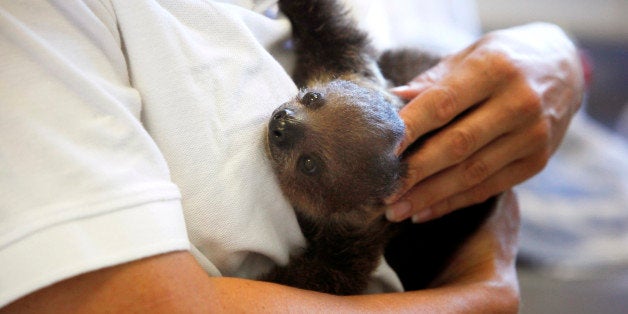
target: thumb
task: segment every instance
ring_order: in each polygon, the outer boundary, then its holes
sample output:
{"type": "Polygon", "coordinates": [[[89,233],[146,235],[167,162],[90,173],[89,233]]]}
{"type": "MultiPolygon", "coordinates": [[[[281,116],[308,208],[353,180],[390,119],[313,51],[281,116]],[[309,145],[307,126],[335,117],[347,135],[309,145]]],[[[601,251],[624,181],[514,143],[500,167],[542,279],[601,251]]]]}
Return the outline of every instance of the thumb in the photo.
{"type": "Polygon", "coordinates": [[[423,82],[412,81],[405,85],[397,86],[389,89],[389,93],[390,92],[406,101],[413,99],[426,89],[428,88],[428,84],[423,82]]]}

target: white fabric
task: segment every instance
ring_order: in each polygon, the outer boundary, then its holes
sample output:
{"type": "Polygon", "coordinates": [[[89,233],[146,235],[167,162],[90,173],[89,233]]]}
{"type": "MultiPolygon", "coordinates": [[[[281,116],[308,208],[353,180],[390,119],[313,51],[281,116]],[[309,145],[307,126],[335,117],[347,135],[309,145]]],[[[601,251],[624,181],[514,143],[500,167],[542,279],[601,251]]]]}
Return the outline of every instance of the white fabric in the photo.
{"type": "Polygon", "coordinates": [[[419,47],[423,50],[432,52],[441,55],[451,53],[462,49],[477,39],[481,32],[475,1],[463,0],[442,0],[438,1],[428,0],[373,0],[369,1],[345,0],[348,4],[354,19],[362,29],[368,31],[376,47],[381,50],[397,47],[419,47]]]}
{"type": "MultiPolygon", "coordinates": [[[[275,11],[274,1],[164,1],[136,0],[88,1],[54,0],[33,2],[9,1],[0,2],[0,208],[0,306],[41,287],[78,274],[164,252],[189,249],[211,275],[255,277],[275,263],[286,263],[290,251],[304,244],[291,207],[281,195],[263,152],[263,130],[270,112],[297,92],[288,74],[293,58],[283,47],[290,34],[289,22],[275,11]]],[[[372,290],[399,290],[399,282],[385,266],[376,272],[381,286],[371,285],[372,290]]],[[[368,7],[371,3],[356,1],[368,7]]]]}
{"type": "Polygon", "coordinates": [[[130,87],[125,57],[120,48],[121,41],[111,7],[107,8],[97,2],[86,4],[71,2],[48,3],[42,2],[7,2],[0,11],[0,163],[0,306],[20,296],[52,283],[84,272],[167,251],[188,249],[189,245],[185,232],[178,188],[170,181],[167,164],[139,120],[142,104],[138,91],[130,87]]]}

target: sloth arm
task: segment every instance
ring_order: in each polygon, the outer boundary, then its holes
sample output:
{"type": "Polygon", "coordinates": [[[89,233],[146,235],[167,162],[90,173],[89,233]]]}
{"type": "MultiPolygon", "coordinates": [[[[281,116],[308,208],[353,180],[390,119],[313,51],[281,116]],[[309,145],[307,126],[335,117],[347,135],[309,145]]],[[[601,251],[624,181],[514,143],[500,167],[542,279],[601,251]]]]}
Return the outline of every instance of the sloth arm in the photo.
{"type": "Polygon", "coordinates": [[[164,254],[80,275],[42,289],[18,300],[2,309],[0,313],[38,313],[44,311],[49,313],[86,312],[183,312],[188,313],[216,311],[243,312],[332,311],[392,311],[495,312],[517,312],[519,300],[514,262],[519,220],[516,201],[511,193],[506,193],[501,199],[496,210],[484,225],[469,240],[455,256],[451,266],[437,280],[438,284],[433,288],[411,292],[339,297],[265,282],[225,277],[209,277],[196,262],[190,253],[184,251],[164,254]]]}

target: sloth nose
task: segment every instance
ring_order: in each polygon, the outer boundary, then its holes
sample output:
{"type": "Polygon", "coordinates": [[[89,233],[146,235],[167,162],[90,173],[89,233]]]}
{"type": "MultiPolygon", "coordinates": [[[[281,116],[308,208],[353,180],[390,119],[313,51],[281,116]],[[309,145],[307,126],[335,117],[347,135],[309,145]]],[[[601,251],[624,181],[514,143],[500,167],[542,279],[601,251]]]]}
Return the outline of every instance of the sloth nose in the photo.
{"type": "Polygon", "coordinates": [[[283,109],[274,113],[269,124],[269,136],[271,141],[276,145],[284,147],[291,147],[296,141],[300,139],[303,133],[302,128],[299,122],[295,117],[293,112],[288,109],[283,109]]]}

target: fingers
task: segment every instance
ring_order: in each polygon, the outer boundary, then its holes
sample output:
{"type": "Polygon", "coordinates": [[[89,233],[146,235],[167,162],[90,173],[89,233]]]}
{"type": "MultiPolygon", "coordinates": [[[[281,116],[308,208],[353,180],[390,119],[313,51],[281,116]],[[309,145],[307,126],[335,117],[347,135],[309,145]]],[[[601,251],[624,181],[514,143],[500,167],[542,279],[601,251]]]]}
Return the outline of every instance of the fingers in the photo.
{"type": "Polygon", "coordinates": [[[409,100],[414,98],[431,86],[432,84],[425,82],[411,82],[407,85],[397,86],[390,89],[389,88],[389,92],[393,93],[397,96],[405,100],[409,100]]]}
{"type": "Polygon", "coordinates": [[[391,221],[399,221],[412,216],[416,222],[441,216],[455,209],[480,202],[527,179],[542,169],[560,140],[569,121],[570,113],[559,105],[573,101],[571,89],[565,87],[565,76],[562,70],[553,66],[552,50],[539,49],[547,46],[531,46],[519,41],[521,37],[505,32],[486,36],[467,49],[446,59],[405,86],[393,89],[394,93],[411,101],[399,111],[406,125],[406,132],[397,152],[401,154],[409,145],[429,132],[439,130],[424,142],[419,150],[404,158],[408,165],[408,174],[400,191],[385,201],[389,206],[386,215],[391,221]]]}
{"type": "Polygon", "coordinates": [[[517,113],[515,109],[509,109],[504,103],[512,104],[513,102],[502,97],[483,104],[474,110],[426,141],[421,150],[407,157],[405,161],[409,167],[403,185],[396,194],[386,200],[387,204],[394,202],[413,186],[428,177],[465,160],[480,149],[504,134],[510,132],[533,119],[533,115],[525,115],[517,113]]]}
{"type": "Polygon", "coordinates": [[[445,61],[419,76],[405,87],[401,87],[391,90],[404,99],[413,98],[410,102],[399,111],[400,116],[404,120],[406,127],[405,135],[397,153],[402,152],[413,142],[430,131],[434,130],[447,124],[464,111],[488,98],[495,89],[499,81],[495,79],[490,71],[481,71],[485,65],[476,58],[470,58],[457,65],[455,71],[447,71],[448,63],[445,61]]]}
{"type": "Polygon", "coordinates": [[[446,169],[429,177],[411,188],[397,203],[390,205],[387,211],[387,218],[392,221],[400,221],[412,216],[415,222],[420,222],[439,217],[461,207],[481,202],[494,195],[526,179],[543,168],[550,154],[547,148],[547,141],[543,139],[545,128],[541,122],[532,132],[525,127],[520,132],[506,134],[488,145],[458,165],[446,169]]]}
{"type": "Polygon", "coordinates": [[[482,183],[470,189],[431,206],[429,212],[425,214],[421,213],[412,216],[413,222],[422,222],[441,217],[457,209],[469,206],[483,202],[492,196],[504,190],[505,188],[513,186],[522,182],[532,174],[532,169],[538,169],[539,163],[537,160],[531,159],[529,160],[522,160],[515,162],[501,170],[482,183]]]}

